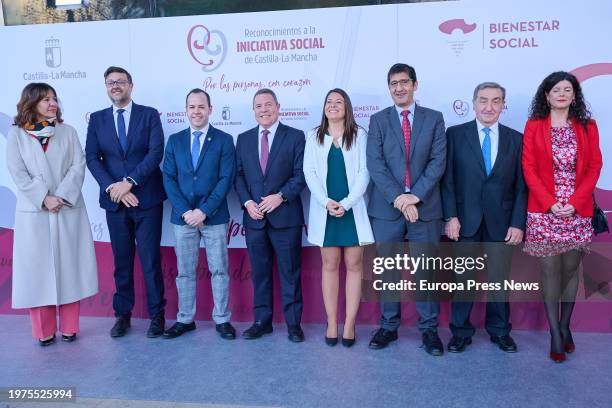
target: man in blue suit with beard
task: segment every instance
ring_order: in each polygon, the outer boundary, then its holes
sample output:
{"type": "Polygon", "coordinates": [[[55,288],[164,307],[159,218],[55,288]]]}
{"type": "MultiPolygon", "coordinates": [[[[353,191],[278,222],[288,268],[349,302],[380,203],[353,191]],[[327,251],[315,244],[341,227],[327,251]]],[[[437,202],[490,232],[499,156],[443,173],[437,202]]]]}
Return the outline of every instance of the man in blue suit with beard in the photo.
{"type": "Polygon", "coordinates": [[[123,68],[110,66],[104,74],[106,89],[113,106],[93,113],[90,117],[85,150],[88,168],[100,186],[100,206],[105,210],[113,253],[115,269],[114,274],[116,289],[113,299],[116,321],[110,333],[112,337],[123,337],[130,327],[130,318],[134,303],[134,255],[137,247],[145,278],[148,312],[151,322],[146,337],[157,337],[163,334],[165,322],[164,315],[165,298],[160,259],[161,226],[163,211],[163,202],[166,198],[162,182],[162,175],[159,166],[164,152],[164,138],[159,114],[156,109],[134,103],[131,98],[133,86],[131,74],[123,68]]]}

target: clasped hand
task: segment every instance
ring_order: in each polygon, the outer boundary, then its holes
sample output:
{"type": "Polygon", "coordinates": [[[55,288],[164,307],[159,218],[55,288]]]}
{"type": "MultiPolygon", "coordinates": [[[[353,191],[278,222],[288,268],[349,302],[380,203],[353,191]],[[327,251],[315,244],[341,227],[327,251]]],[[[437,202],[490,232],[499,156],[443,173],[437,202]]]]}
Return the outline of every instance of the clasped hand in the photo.
{"type": "Polygon", "coordinates": [[[44,199],[43,204],[45,208],[52,213],[58,213],[61,208],[65,205],[65,203],[63,199],[59,197],[51,195],[47,195],[44,199]]]}
{"type": "Polygon", "coordinates": [[[569,203],[564,205],[562,203],[558,202],[551,206],[550,211],[556,216],[562,218],[568,218],[572,216],[575,212],[575,208],[570,204],[569,203]]]}
{"type": "Polygon", "coordinates": [[[126,181],[121,181],[112,184],[109,188],[109,192],[111,200],[116,203],[122,202],[126,207],[135,207],[139,205],[139,201],[137,197],[131,192],[132,184],[126,181]]]}
{"type": "Polygon", "coordinates": [[[409,193],[404,193],[406,194],[401,194],[395,199],[393,204],[395,208],[402,212],[402,213],[407,220],[411,222],[416,222],[418,219],[418,210],[415,205],[420,202],[419,198],[413,194],[409,193]]]}
{"type": "Polygon", "coordinates": [[[336,217],[342,217],[345,213],[345,209],[341,204],[334,200],[330,199],[327,204],[326,207],[327,210],[330,215],[336,217]]]}

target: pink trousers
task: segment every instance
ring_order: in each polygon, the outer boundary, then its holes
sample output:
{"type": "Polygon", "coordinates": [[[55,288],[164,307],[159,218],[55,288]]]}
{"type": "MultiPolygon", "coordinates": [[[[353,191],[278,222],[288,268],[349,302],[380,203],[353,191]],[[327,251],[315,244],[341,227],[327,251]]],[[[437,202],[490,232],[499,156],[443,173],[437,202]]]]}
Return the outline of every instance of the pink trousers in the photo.
{"type": "Polygon", "coordinates": [[[30,308],[30,315],[32,323],[32,336],[38,339],[49,337],[56,333],[57,329],[56,308],[59,308],[60,331],[65,334],[79,333],[79,321],[80,301],[71,303],[57,306],[53,305],[30,308]]]}

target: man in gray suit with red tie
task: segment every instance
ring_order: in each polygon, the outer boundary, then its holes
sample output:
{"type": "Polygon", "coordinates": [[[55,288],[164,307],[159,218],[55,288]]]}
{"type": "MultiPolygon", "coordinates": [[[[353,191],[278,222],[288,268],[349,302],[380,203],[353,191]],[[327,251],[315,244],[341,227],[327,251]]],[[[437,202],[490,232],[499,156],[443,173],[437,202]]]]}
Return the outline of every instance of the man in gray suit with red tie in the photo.
{"type": "MultiPolygon", "coordinates": [[[[436,256],[442,228],[442,208],[440,194],[440,180],[444,174],[446,159],[446,141],[444,121],[441,113],[418,105],[414,102],[414,92],[419,88],[414,67],[399,63],[391,67],[387,75],[388,86],[394,105],[371,116],[367,148],[367,165],[373,185],[368,206],[368,210],[379,256],[394,256],[392,245],[408,239],[411,256],[436,256]]],[[[423,347],[430,355],[441,355],[444,349],[437,333],[439,306],[437,300],[419,298],[415,304],[419,315],[418,328],[422,335],[423,347]]],[[[374,335],[369,345],[370,349],[382,349],[396,339],[401,317],[401,305],[397,299],[383,299],[381,306],[381,327],[374,335]]]]}

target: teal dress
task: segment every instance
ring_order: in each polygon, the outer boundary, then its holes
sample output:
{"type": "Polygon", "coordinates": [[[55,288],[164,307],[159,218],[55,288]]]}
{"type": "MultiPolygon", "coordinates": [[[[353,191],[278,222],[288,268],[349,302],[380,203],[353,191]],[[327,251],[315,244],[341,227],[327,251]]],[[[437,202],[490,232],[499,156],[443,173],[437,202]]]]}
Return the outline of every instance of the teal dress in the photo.
{"type": "MultiPolygon", "coordinates": [[[[359,243],[353,211],[350,209],[341,217],[331,216],[328,212],[327,217],[323,247],[338,247],[357,246],[359,243]]],[[[339,148],[332,144],[327,159],[328,169],[326,182],[328,197],[338,202],[348,196],[349,190],[344,160],[341,148],[339,148]]]]}

